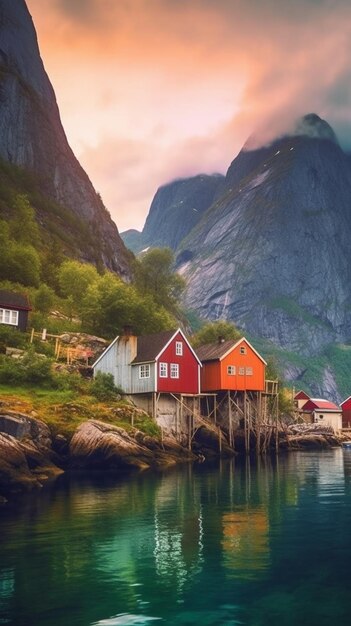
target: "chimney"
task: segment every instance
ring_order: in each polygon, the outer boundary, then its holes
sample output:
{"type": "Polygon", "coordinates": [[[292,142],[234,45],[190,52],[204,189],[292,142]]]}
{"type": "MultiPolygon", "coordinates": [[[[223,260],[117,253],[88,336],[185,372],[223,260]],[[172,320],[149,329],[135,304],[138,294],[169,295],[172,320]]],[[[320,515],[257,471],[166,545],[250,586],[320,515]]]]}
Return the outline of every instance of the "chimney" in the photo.
{"type": "Polygon", "coordinates": [[[218,339],[218,343],[220,344],[224,343],[225,340],[223,336],[219,336],[218,339]]]}
{"type": "Polygon", "coordinates": [[[123,328],[123,336],[128,337],[132,336],[134,333],[133,334],[133,329],[131,325],[124,325],[123,328]]]}

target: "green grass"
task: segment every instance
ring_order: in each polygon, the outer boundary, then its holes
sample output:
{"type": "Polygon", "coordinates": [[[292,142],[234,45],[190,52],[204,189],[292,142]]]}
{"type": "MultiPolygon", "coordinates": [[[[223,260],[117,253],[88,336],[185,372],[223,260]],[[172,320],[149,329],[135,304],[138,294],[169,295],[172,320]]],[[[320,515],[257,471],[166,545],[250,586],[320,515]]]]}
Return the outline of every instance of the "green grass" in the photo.
{"type": "Polygon", "coordinates": [[[33,416],[48,424],[54,436],[59,433],[70,439],[80,424],[90,419],[97,420],[120,427],[131,433],[137,429],[152,437],[160,438],[161,431],[152,417],[139,412],[131,405],[124,400],[104,402],[99,402],[91,395],[72,390],[56,390],[24,385],[10,385],[0,384],[0,402],[4,403],[4,410],[8,409],[33,416]]]}

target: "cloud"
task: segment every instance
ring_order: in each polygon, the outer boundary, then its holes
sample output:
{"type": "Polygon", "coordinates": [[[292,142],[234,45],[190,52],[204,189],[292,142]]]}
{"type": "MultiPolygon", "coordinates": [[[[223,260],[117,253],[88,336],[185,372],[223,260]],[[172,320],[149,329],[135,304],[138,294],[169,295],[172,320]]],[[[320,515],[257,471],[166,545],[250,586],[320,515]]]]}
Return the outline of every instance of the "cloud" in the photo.
{"type": "Polygon", "coordinates": [[[208,0],[56,0],[48,5],[47,0],[27,0],[38,30],[43,59],[56,90],[64,124],[69,140],[118,224],[142,225],[156,188],[179,176],[225,170],[248,136],[260,128],[259,140],[264,143],[282,132],[296,117],[315,111],[333,126],[343,147],[351,147],[351,3],[346,0],[208,0]]]}

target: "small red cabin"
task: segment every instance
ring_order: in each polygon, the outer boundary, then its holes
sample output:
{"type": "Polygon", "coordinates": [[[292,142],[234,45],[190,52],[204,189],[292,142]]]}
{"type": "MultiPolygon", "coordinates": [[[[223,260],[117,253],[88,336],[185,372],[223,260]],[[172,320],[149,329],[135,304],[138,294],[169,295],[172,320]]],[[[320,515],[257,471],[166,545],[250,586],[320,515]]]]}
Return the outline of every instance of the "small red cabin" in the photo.
{"type": "Polygon", "coordinates": [[[345,428],[351,428],[351,396],[348,397],[348,398],[341,403],[342,415],[342,427],[345,428]]]}
{"type": "Polygon", "coordinates": [[[266,362],[244,337],[237,341],[233,340],[223,340],[202,346],[197,349],[197,354],[202,363],[201,380],[201,392],[211,392],[227,390],[230,391],[265,391],[265,372],[266,362]]]}

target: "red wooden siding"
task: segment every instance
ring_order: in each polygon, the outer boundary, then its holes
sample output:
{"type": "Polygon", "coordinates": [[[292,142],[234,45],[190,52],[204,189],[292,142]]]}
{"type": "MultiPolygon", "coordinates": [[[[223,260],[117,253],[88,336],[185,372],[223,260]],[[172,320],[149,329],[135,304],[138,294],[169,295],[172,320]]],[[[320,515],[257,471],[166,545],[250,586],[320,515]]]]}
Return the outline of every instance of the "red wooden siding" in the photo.
{"type": "Polygon", "coordinates": [[[217,360],[203,363],[201,378],[201,391],[206,392],[223,390],[242,391],[264,391],[265,387],[265,364],[244,339],[226,356],[221,361],[217,360]],[[230,365],[235,367],[235,375],[229,375],[226,368],[230,365]],[[246,349],[246,354],[241,354],[240,349],[243,345],[246,349]],[[248,368],[253,374],[247,374],[248,368]],[[238,373],[243,371],[244,373],[238,373]]]}
{"type": "Polygon", "coordinates": [[[166,349],[162,353],[157,362],[157,392],[187,393],[194,394],[199,393],[199,370],[200,366],[194,354],[181,334],[179,332],[166,349]],[[179,365],[179,378],[171,378],[170,373],[170,367],[172,363],[179,365]],[[167,363],[168,367],[168,373],[167,378],[160,378],[160,363],[167,363]],[[183,347],[183,355],[176,355],[176,342],[181,340],[183,347]]]}

